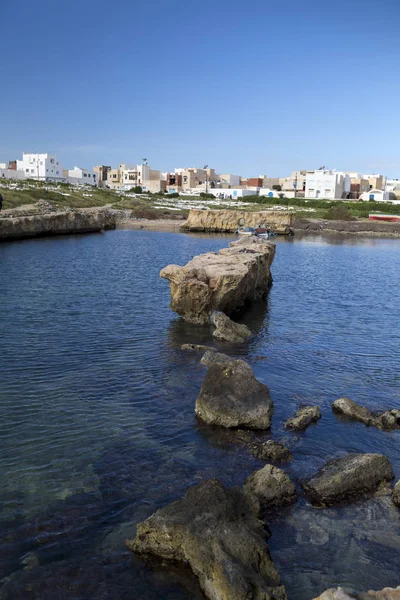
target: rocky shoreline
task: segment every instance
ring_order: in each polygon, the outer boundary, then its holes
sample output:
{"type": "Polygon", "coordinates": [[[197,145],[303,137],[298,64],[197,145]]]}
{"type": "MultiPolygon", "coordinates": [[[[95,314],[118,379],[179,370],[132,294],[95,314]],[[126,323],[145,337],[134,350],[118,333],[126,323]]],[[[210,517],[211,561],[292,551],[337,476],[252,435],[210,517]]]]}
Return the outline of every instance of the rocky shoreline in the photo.
{"type": "MultiPolygon", "coordinates": [[[[296,485],[283,470],[272,463],[290,461],[293,453],[282,444],[273,440],[257,442],[256,431],[269,430],[273,421],[274,404],[267,386],[257,380],[251,367],[245,360],[221,353],[206,345],[184,344],[182,351],[197,352],[203,365],[208,369],[194,406],[195,414],[206,426],[232,430],[249,452],[267,463],[262,468],[249,475],[241,487],[227,488],[216,479],[205,480],[189,489],[183,498],[165,506],[137,525],[136,537],[126,540],[128,549],[140,555],[157,557],[167,561],[176,561],[189,565],[196,576],[205,595],[212,600],[287,600],[287,593],[266,544],[270,534],[266,520],[271,512],[296,503],[300,496],[312,507],[322,510],[334,505],[344,505],[380,495],[391,496],[394,507],[400,504],[400,481],[392,488],[395,475],[387,456],[375,453],[349,453],[327,461],[317,472],[296,485]]],[[[260,291],[267,292],[271,278],[270,268],[275,254],[274,244],[250,238],[243,238],[229,249],[196,257],[184,267],[173,265],[164,268],[159,275],[169,280],[171,287],[171,308],[189,322],[205,325],[213,324],[218,331],[219,321],[214,319],[215,310],[219,310],[225,327],[235,329],[235,323],[224,313],[224,309],[231,314],[237,309],[242,309],[262,281],[260,291]],[[247,253],[267,258],[243,294],[243,278],[252,270],[245,257],[247,253]],[[236,261],[220,264],[221,257],[236,257],[236,261]]],[[[333,403],[332,408],[335,414],[386,430],[400,427],[400,411],[390,410],[375,414],[348,399],[342,398],[333,403]]],[[[366,600],[373,597],[382,600],[400,600],[400,589],[386,588],[380,592],[348,593],[341,588],[332,588],[322,594],[319,600],[366,600]]],[[[318,406],[300,406],[295,415],[283,425],[298,434],[310,426],[320,427],[321,412],[318,406]]],[[[242,341],[228,335],[223,338],[234,349],[237,342],[246,343],[247,334],[242,341]]]]}

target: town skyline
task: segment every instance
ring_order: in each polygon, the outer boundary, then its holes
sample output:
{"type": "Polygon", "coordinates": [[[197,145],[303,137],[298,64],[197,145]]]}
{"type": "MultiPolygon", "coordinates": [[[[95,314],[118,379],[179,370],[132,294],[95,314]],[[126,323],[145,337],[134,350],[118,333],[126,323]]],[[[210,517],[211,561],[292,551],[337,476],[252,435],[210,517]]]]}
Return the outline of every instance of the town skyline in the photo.
{"type": "Polygon", "coordinates": [[[2,9],[3,43],[8,50],[8,59],[2,62],[0,162],[23,151],[54,152],[64,164],[94,165],[138,162],[143,155],[166,171],[183,164],[213,164],[219,169],[250,176],[254,173],[281,176],[298,168],[318,168],[322,163],[338,170],[354,169],[363,172],[381,172],[393,177],[400,175],[400,154],[397,143],[399,82],[397,76],[400,50],[395,41],[400,14],[400,4],[391,0],[338,0],[334,4],[289,0],[255,0],[247,8],[237,1],[204,2],[201,7],[178,0],[167,3],[153,1],[146,5],[119,0],[113,8],[118,18],[113,17],[104,1],[88,0],[80,6],[79,19],[66,3],[57,9],[47,0],[42,12],[26,0],[21,0],[17,27],[10,3],[2,9]]]}

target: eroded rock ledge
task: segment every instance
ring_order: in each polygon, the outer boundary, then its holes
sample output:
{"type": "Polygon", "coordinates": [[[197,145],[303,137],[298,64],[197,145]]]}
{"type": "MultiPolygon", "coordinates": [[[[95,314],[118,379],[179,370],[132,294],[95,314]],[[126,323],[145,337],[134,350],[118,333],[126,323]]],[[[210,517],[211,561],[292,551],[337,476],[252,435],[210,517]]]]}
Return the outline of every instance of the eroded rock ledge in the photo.
{"type": "Polygon", "coordinates": [[[295,215],[293,211],[284,210],[276,211],[271,210],[251,212],[236,210],[211,210],[191,209],[187,220],[181,227],[181,231],[194,231],[211,232],[234,233],[240,226],[257,227],[261,225],[267,225],[273,232],[281,234],[288,234],[293,233],[292,227],[294,223],[295,215]]]}
{"type": "Polygon", "coordinates": [[[275,255],[275,244],[256,239],[244,240],[239,243],[235,243],[231,247],[197,256],[184,266],[169,265],[161,270],[160,276],[170,281],[171,309],[187,321],[196,324],[208,324],[212,311],[219,310],[229,315],[242,308],[246,303],[259,299],[265,295],[271,284],[272,280],[270,268],[275,255]]]}
{"type": "Polygon", "coordinates": [[[8,211],[11,216],[2,216],[0,213],[0,240],[7,240],[67,234],[96,232],[108,229],[115,229],[118,218],[122,211],[115,211],[105,208],[79,209],[69,209],[62,211],[58,211],[52,208],[46,208],[46,210],[35,213],[32,211],[27,214],[17,215],[17,211],[8,211]]]}

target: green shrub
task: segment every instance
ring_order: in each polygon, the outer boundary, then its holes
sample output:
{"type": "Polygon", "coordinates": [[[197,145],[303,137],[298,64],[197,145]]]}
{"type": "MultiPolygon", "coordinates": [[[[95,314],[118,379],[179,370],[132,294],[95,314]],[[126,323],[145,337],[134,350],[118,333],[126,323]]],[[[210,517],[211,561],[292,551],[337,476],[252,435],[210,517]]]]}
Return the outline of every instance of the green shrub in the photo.
{"type": "Polygon", "coordinates": [[[138,194],[142,193],[142,186],[136,185],[138,186],[134,186],[132,189],[133,192],[138,194]]]}
{"type": "Polygon", "coordinates": [[[332,206],[324,213],[324,218],[331,220],[353,221],[355,218],[347,207],[342,204],[336,206],[332,206]]]}
{"type": "Polygon", "coordinates": [[[213,194],[209,193],[201,192],[200,195],[201,198],[213,199],[216,197],[213,194]]]}
{"type": "Polygon", "coordinates": [[[180,194],[176,192],[172,193],[171,192],[168,196],[171,198],[175,198],[179,197],[180,194]]]}

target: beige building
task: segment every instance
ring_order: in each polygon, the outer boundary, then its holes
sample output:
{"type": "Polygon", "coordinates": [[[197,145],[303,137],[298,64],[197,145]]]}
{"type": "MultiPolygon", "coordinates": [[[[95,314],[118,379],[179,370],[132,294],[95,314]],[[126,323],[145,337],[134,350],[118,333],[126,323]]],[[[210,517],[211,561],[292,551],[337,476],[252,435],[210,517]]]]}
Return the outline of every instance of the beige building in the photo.
{"type": "Polygon", "coordinates": [[[110,170],[111,170],[111,166],[98,165],[93,168],[93,170],[97,177],[98,186],[101,187],[105,187],[107,183],[107,175],[110,170]]]}
{"type": "Polygon", "coordinates": [[[184,191],[195,188],[201,187],[205,189],[207,186],[216,185],[219,177],[215,174],[215,170],[208,168],[206,169],[190,168],[179,170],[182,177],[182,190],[184,191]]]}

